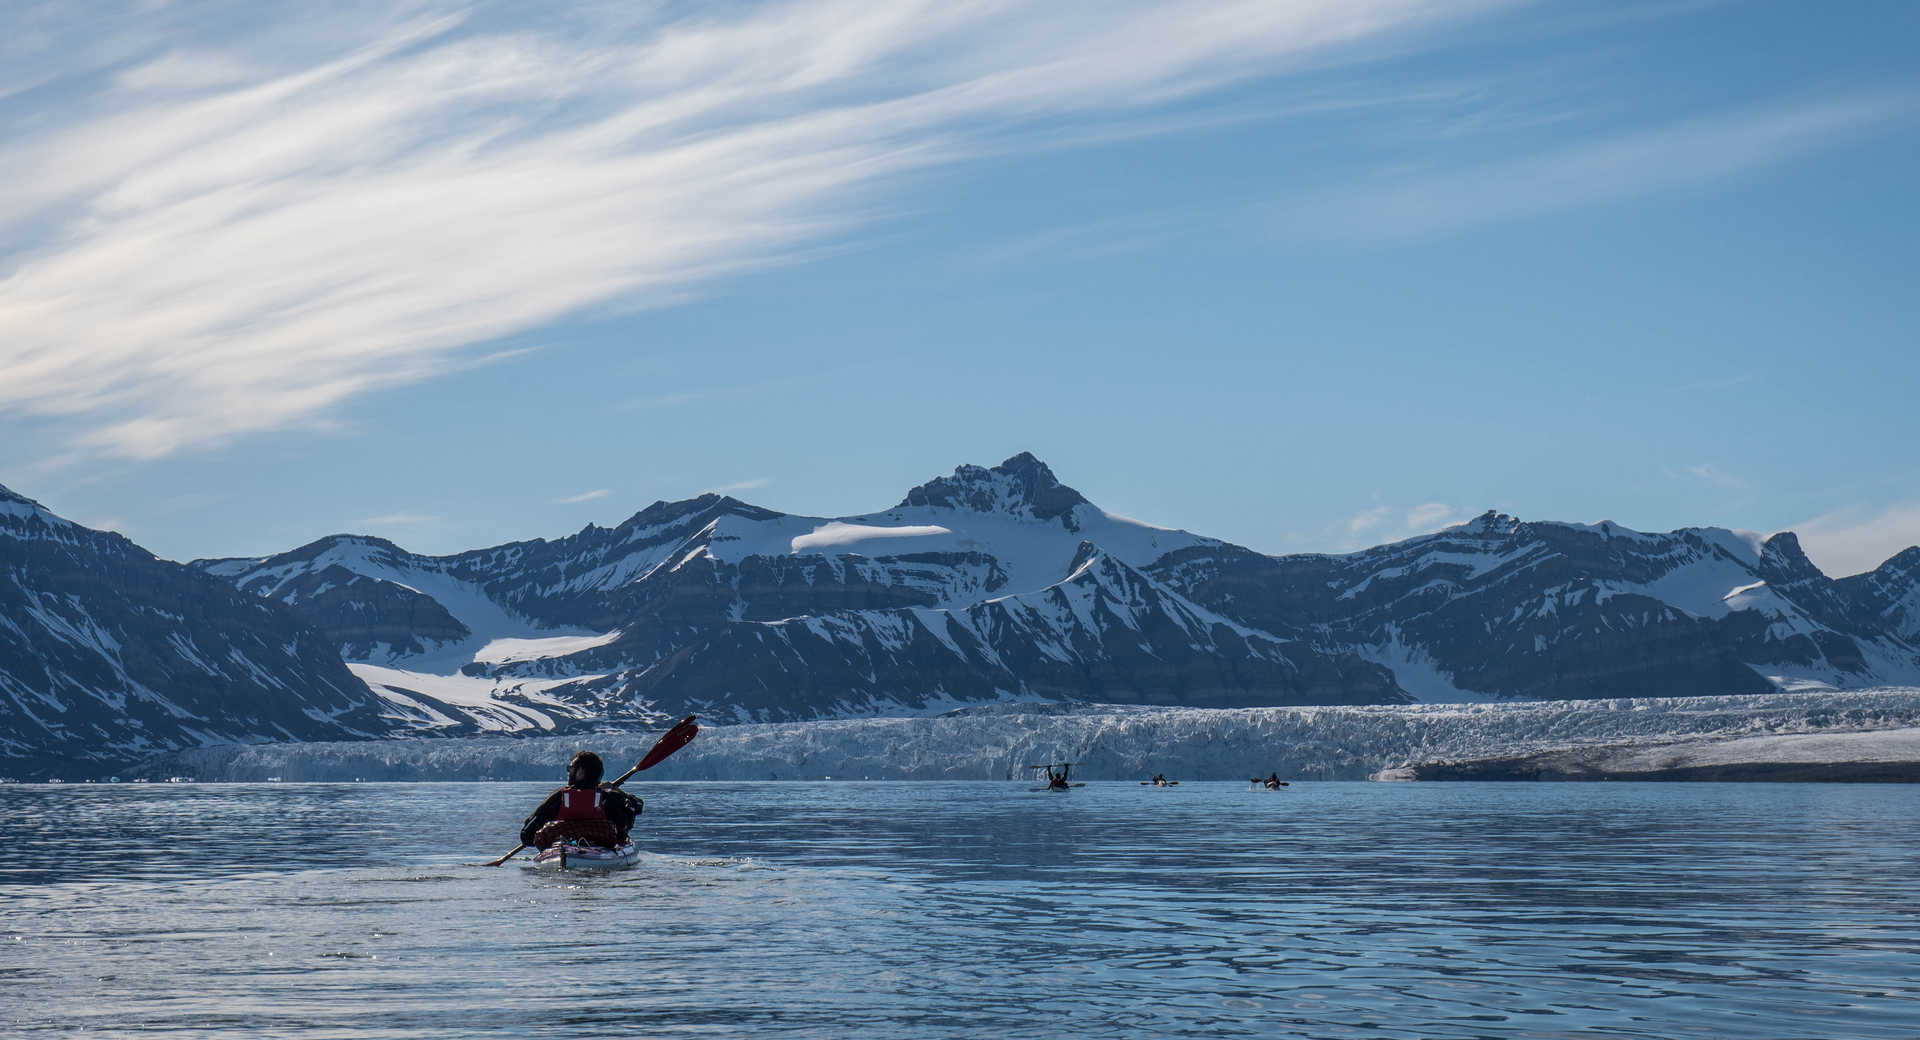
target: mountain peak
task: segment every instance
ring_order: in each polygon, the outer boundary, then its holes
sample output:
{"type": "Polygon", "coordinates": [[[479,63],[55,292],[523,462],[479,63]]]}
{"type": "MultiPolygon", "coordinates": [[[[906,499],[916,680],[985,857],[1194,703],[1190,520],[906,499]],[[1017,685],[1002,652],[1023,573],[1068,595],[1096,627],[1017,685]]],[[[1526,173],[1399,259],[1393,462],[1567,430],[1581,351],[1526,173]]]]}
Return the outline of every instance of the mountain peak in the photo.
{"type": "Polygon", "coordinates": [[[11,504],[38,511],[45,512],[45,507],[38,502],[11,490],[4,485],[0,485],[0,504],[11,504]]]}
{"type": "Polygon", "coordinates": [[[1824,581],[1826,577],[1804,552],[1796,535],[1790,530],[1771,535],[1763,544],[1758,571],[1773,586],[1810,580],[1824,581]]]}
{"type": "Polygon", "coordinates": [[[1477,517],[1466,526],[1474,532],[1484,534],[1513,534],[1520,530],[1524,523],[1517,518],[1493,509],[1489,509],[1477,517]]]}
{"type": "Polygon", "coordinates": [[[273,558],[289,560],[314,560],[327,553],[331,553],[382,559],[386,562],[393,562],[412,555],[393,542],[377,536],[353,534],[332,534],[315,540],[273,558]]]}
{"type": "MultiPolygon", "coordinates": [[[[88,530],[51,512],[38,502],[12,491],[0,484],[0,518],[11,518],[22,524],[32,525],[37,524],[41,529],[61,531],[88,530]]],[[[36,529],[30,526],[25,529],[30,531],[36,529]]]]}
{"type": "Polygon", "coordinates": [[[1069,575],[1079,571],[1083,567],[1104,555],[1092,541],[1084,540],[1079,543],[1074,555],[1067,568],[1069,575]]]}
{"type": "Polygon", "coordinates": [[[937,506],[981,512],[1006,512],[1042,520],[1060,519],[1069,530],[1078,529],[1071,513],[1076,506],[1090,503],[1076,490],[1060,483],[1049,467],[1029,452],[1021,452],[990,469],[968,464],[958,466],[950,477],[937,478],[910,491],[899,507],[937,506]]]}
{"type": "Polygon", "coordinates": [[[1892,573],[1910,573],[1920,575],[1920,546],[1910,546],[1883,562],[1876,570],[1877,572],[1892,573]]]}

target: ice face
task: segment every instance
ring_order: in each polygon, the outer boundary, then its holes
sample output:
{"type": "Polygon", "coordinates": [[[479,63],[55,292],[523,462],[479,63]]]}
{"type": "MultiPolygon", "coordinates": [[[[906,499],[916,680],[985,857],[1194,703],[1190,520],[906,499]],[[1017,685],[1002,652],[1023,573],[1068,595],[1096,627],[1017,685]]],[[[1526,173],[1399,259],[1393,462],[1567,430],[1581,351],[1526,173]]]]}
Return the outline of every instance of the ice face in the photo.
{"type": "MultiPolygon", "coordinates": [[[[1274,772],[1296,779],[1361,779],[1416,759],[1506,756],[1581,745],[1665,745],[1688,741],[1706,761],[1727,742],[1796,735],[1860,735],[1855,739],[1798,743],[1793,755],[1854,756],[1867,747],[1920,748],[1920,687],[1894,687],[1856,691],[1823,691],[1752,696],[1625,699],[1570,702],[1232,709],[1134,708],[1095,705],[1007,704],[965,708],[938,717],[843,720],[788,724],[704,725],[698,740],[647,774],[652,779],[1024,779],[1028,762],[1074,761],[1076,780],[1142,779],[1158,772],[1182,780],[1241,780],[1274,772]]],[[[651,746],[658,732],[581,735],[317,743],[205,749],[188,754],[197,776],[243,779],[282,775],[312,779],[413,779],[546,778],[585,741],[610,761],[636,761],[651,746]]]]}

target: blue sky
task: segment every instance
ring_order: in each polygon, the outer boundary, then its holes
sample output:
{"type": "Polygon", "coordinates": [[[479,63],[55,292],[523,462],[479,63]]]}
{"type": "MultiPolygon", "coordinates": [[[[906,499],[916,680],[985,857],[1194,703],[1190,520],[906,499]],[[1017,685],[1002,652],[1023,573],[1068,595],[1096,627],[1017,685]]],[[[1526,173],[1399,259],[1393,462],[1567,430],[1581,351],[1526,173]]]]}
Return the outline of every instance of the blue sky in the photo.
{"type": "Polygon", "coordinates": [[[1920,7],[1913,4],[1429,2],[593,4],[528,19],[526,5],[347,2],[313,18],[237,3],[29,3],[0,53],[0,482],[78,521],[119,530],[167,558],[271,553],[340,530],[380,534],[421,552],[445,552],[617,522],[648,503],[719,488],[772,509],[829,516],[879,510],[931,476],[1029,449],[1105,509],[1274,552],[1340,551],[1429,531],[1493,507],[1531,518],[1795,531],[1830,574],[1858,572],[1920,538],[1919,357],[1920,7]]]}

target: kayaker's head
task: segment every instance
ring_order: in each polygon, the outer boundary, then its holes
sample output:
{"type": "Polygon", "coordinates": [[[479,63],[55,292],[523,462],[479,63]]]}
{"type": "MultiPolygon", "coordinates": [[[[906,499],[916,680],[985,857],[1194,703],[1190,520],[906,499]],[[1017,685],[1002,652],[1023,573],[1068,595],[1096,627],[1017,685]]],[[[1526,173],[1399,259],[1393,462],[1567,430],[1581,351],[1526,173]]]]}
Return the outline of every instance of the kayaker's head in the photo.
{"type": "Polygon", "coordinates": [[[596,787],[602,779],[604,768],[602,761],[598,755],[590,751],[582,750],[573,756],[568,765],[568,783],[570,787],[585,789],[596,787]]]}

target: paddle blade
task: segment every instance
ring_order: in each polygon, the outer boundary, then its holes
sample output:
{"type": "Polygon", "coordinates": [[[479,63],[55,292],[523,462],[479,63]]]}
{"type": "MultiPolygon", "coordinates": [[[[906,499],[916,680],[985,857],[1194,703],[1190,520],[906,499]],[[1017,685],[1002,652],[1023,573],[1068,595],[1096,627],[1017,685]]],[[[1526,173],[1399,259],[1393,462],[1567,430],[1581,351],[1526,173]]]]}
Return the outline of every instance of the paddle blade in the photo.
{"type": "Polygon", "coordinates": [[[689,715],[666,733],[636,766],[636,771],[643,771],[655,765],[691,742],[698,733],[698,727],[695,722],[697,716],[689,715]]]}

